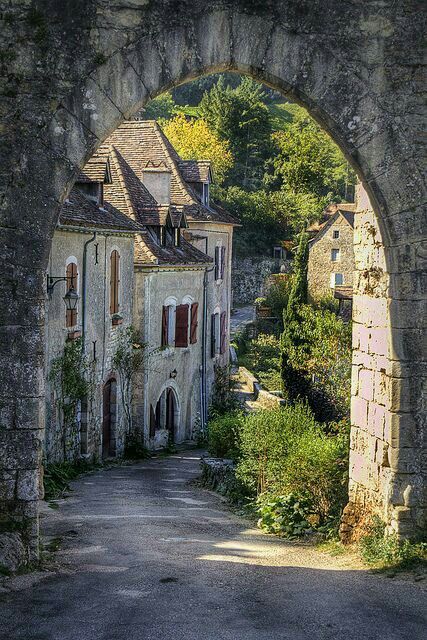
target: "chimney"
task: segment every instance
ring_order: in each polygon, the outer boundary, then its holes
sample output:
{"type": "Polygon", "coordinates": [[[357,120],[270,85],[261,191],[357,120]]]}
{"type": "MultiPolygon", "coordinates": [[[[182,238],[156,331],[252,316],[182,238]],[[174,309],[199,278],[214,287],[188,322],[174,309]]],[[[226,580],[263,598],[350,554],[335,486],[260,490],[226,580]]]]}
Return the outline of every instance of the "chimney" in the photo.
{"type": "Polygon", "coordinates": [[[152,165],[144,168],[142,175],[142,182],[147,189],[154,198],[158,204],[166,205],[170,205],[170,194],[171,172],[169,168],[167,168],[163,163],[157,167],[152,165]]]}

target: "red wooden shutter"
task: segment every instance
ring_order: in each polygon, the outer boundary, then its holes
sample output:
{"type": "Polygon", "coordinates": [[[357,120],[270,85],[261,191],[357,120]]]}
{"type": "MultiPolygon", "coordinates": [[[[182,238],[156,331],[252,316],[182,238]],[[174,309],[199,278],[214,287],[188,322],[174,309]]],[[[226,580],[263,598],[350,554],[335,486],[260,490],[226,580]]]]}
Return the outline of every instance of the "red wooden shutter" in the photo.
{"type": "Polygon", "coordinates": [[[190,338],[190,344],[194,344],[197,343],[197,338],[198,316],[198,303],[193,303],[191,306],[191,315],[190,338]]]}
{"type": "Polygon", "coordinates": [[[188,347],[188,319],[189,305],[178,305],[176,308],[175,340],[175,347],[188,347]]]}
{"type": "Polygon", "coordinates": [[[225,264],[225,255],[226,251],[225,247],[221,247],[221,259],[220,278],[222,279],[224,278],[225,264]]]}
{"type": "MultiPolygon", "coordinates": [[[[74,262],[67,265],[66,272],[66,285],[67,291],[71,288],[77,291],[77,281],[78,275],[77,270],[77,266],[74,262]]],[[[66,310],[66,327],[74,327],[77,323],[77,309],[72,310],[66,310]]]]}
{"type": "Polygon", "coordinates": [[[216,328],[217,316],[216,314],[212,314],[211,319],[211,355],[212,359],[215,355],[216,353],[216,328]]]}
{"type": "Polygon", "coordinates": [[[150,405],[150,416],[149,433],[149,437],[151,438],[155,436],[156,424],[156,416],[155,411],[152,405],[150,405]]]}
{"type": "Polygon", "coordinates": [[[216,281],[220,278],[220,263],[219,265],[220,257],[220,247],[216,246],[218,247],[215,247],[215,268],[214,275],[216,281]]]}
{"type": "Polygon", "coordinates": [[[119,253],[115,250],[111,252],[110,261],[110,314],[118,313],[119,309],[119,253]]]}
{"type": "Polygon", "coordinates": [[[161,342],[161,346],[165,347],[166,346],[168,345],[168,331],[169,311],[169,307],[165,306],[163,306],[162,311],[162,323],[161,342]]]}
{"type": "Polygon", "coordinates": [[[226,313],[225,311],[221,313],[220,326],[220,353],[224,355],[226,348],[226,313]]]}

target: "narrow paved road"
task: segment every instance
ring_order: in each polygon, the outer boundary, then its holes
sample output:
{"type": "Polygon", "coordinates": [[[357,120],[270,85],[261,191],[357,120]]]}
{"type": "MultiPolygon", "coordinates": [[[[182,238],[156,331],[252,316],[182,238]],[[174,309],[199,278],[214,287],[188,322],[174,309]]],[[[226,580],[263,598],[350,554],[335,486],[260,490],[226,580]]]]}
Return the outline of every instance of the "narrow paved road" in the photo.
{"type": "Polygon", "coordinates": [[[420,640],[425,636],[427,617],[426,593],[419,584],[372,575],[363,570],[348,568],[343,560],[333,559],[314,550],[264,535],[230,512],[216,496],[195,486],[192,481],[198,474],[198,453],[187,452],[130,466],[101,470],[74,483],[72,496],[61,502],[59,509],[46,511],[43,528],[48,534],[62,536],[61,550],[55,555],[60,569],[44,576],[22,576],[11,583],[13,590],[3,591],[0,597],[0,636],[2,640],[315,640],[420,640]]]}
{"type": "Polygon", "coordinates": [[[236,333],[241,330],[247,325],[255,321],[255,308],[253,304],[242,307],[239,307],[234,310],[230,318],[230,333],[232,339],[236,333]]]}

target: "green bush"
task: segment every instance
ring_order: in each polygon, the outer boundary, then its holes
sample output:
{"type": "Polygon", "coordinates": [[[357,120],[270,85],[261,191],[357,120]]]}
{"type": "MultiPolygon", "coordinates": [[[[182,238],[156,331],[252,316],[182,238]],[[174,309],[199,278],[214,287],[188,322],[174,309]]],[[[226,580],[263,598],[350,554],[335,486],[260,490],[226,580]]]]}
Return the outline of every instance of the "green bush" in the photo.
{"type": "Polygon", "coordinates": [[[291,276],[287,276],[276,280],[276,281],[269,289],[266,298],[266,305],[272,309],[272,315],[280,319],[281,329],[283,329],[283,310],[287,307],[292,280],[291,276]]]}
{"type": "Polygon", "coordinates": [[[235,381],[231,374],[230,367],[216,365],[214,373],[215,375],[212,391],[211,402],[209,409],[209,417],[214,418],[220,415],[226,414],[230,412],[236,411],[241,407],[237,396],[234,391],[235,381]]]}
{"type": "Polygon", "coordinates": [[[234,460],[238,460],[240,449],[240,431],[243,418],[243,414],[237,411],[223,415],[219,415],[210,421],[208,427],[208,450],[211,455],[221,458],[228,458],[234,460]]]}
{"type": "Polygon", "coordinates": [[[274,497],[292,494],[296,499],[309,506],[309,512],[313,517],[313,523],[322,526],[330,519],[339,515],[346,501],[348,446],[348,432],[328,436],[315,420],[307,404],[297,403],[295,405],[273,410],[263,410],[245,417],[240,428],[240,457],[236,470],[237,477],[253,495],[265,495],[267,500],[274,497]]]}
{"type": "Polygon", "coordinates": [[[418,565],[427,566],[427,543],[423,542],[414,544],[407,540],[400,543],[396,534],[385,534],[385,524],[378,516],[374,516],[369,526],[367,534],[360,541],[360,550],[362,558],[367,564],[383,568],[405,569],[418,565]]]}
{"type": "Polygon", "coordinates": [[[310,509],[309,504],[292,494],[284,496],[279,496],[268,499],[259,499],[258,504],[257,511],[260,516],[258,522],[258,526],[268,533],[272,533],[289,538],[294,538],[302,535],[312,528],[309,521],[310,509]]]}
{"type": "Polygon", "coordinates": [[[247,344],[245,353],[241,356],[239,351],[239,364],[250,370],[260,381],[263,386],[272,391],[281,389],[280,362],[280,342],[277,336],[261,333],[258,337],[247,344]]]}
{"type": "Polygon", "coordinates": [[[55,463],[49,464],[44,467],[43,484],[44,482],[44,499],[47,501],[58,498],[65,492],[71,490],[68,483],[82,474],[101,466],[84,460],[80,460],[72,463],[70,462],[55,463]]]}

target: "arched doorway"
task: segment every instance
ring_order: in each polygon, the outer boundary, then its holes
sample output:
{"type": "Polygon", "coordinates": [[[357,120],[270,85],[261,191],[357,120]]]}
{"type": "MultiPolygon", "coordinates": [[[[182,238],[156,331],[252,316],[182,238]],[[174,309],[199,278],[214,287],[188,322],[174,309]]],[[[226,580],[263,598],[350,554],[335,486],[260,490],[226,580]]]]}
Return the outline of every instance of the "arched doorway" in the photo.
{"type": "Polygon", "coordinates": [[[5,512],[29,523],[28,534],[34,554],[38,546],[37,502],[40,495],[40,445],[44,423],[43,350],[43,316],[46,270],[51,238],[60,208],[80,168],[119,123],[141,108],[148,99],[189,78],[226,68],[254,76],[304,105],[341,147],[365,184],[380,226],[390,284],[385,304],[388,310],[389,359],[378,358],[367,343],[378,341],[374,327],[359,338],[367,346],[362,365],[370,368],[374,385],[356,385],[353,395],[353,420],[363,434],[354,438],[350,468],[350,492],[354,499],[354,524],[359,520],[358,506],[383,510],[399,531],[423,530],[426,522],[424,453],[426,446],[423,388],[425,381],[425,328],[422,324],[427,244],[424,203],[426,190],[421,172],[420,103],[424,78],[419,72],[424,33],[420,5],[384,2],[379,10],[368,3],[327,1],[311,6],[295,3],[200,0],[189,12],[187,4],[174,5],[172,20],[169,0],[162,0],[130,10],[126,3],[117,2],[110,14],[97,10],[96,0],[88,0],[78,21],[71,21],[61,3],[51,3],[47,14],[39,9],[46,33],[40,34],[18,2],[10,4],[3,48],[13,50],[19,37],[21,55],[8,60],[6,105],[2,134],[5,152],[2,165],[5,186],[1,201],[2,230],[0,248],[4,278],[1,291],[2,325],[1,343],[4,380],[1,390],[1,466],[12,470],[15,482],[24,469],[33,489],[2,503],[5,512]],[[371,394],[384,386],[385,401],[380,436],[376,433],[378,422],[370,410],[371,394]],[[389,461],[387,470],[380,465],[383,457],[389,461]],[[359,450],[356,440],[367,442],[359,450]],[[23,67],[23,58],[33,62],[23,67]],[[378,437],[384,446],[374,446],[378,437]]]}
{"type": "Polygon", "coordinates": [[[115,378],[110,378],[105,384],[103,388],[103,411],[102,434],[102,457],[105,459],[116,455],[115,440],[115,431],[117,419],[117,382],[115,378]]]}
{"type": "Polygon", "coordinates": [[[156,430],[166,430],[168,433],[168,443],[175,443],[179,435],[179,408],[177,396],[175,391],[172,387],[168,387],[163,390],[157,402],[155,412],[155,422],[156,430]]]}

